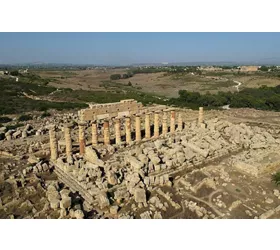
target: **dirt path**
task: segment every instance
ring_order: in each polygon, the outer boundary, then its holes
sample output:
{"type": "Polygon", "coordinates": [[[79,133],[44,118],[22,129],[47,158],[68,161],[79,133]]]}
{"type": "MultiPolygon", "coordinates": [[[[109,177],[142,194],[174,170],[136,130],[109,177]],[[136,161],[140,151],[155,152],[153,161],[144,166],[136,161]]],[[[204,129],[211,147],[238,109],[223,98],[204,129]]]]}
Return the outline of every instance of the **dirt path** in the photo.
{"type": "Polygon", "coordinates": [[[239,87],[243,84],[241,82],[233,80],[233,82],[238,83],[236,84],[238,85],[234,86],[237,90],[238,93],[239,91],[239,87]]]}
{"type": "MultiPolygon", "coordinates": [[[[27,93],[23,92],[21,93],[26,97],[30,99],[37,100],[45,101],[54,102],[64,102],[61,100],[53,100],[53,99],[48,97],[48,96],[42,96],[40,97],[32,95],[28,95],[27,93]]],[[[49,95],[49,96],[52,95],[56,92],[60,90],[56,90],[52,92],[49,95]]]]}

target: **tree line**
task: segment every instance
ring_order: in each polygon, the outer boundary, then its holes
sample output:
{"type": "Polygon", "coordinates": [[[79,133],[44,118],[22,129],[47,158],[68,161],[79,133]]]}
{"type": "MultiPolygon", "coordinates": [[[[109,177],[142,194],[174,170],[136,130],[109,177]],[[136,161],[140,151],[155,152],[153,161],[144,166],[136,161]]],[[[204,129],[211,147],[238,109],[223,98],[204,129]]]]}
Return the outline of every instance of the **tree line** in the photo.
{"type": "Polygon", "coordinates": [[[179,90],[179,98],[173,98],[169,100],[169,104],[178,106],[183,107],[198,108],[199,106],[203,106],[207,108],[218,108],[225,105],[229,105],[233,108],[253,108],[263,110],[269,110],[280,111],[280,85],[275,87],[271,87],[263,86],[259,88],[246,88],[238,92],[219,92],[216,94],[211,94],[208,92],[205,94],[201,94],[198,92],[191,92],[184,90],[179,90]]]}

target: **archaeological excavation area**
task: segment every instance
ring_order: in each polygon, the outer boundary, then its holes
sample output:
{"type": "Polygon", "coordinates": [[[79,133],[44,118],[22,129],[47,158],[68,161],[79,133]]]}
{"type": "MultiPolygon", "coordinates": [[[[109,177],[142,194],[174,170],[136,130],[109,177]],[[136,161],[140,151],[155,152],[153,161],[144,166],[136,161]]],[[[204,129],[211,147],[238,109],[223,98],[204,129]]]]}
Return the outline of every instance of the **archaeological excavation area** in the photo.
{"type": "Polygon", "coordinates": [[[182,109],[158,105],[144,106],[132,99],[110,104],[89,104],[88,108],[70,113],[55,113],[48,117],[36,120],[36,114],[31,122],[27,122],[24,129],[8,130],[0,144],[0,218],[72,218],[157,219],[183,219],[280,218],[280,190],[271,179],[272,174],[280,170],[280,116],[275,112],[269,112],[246,109],[208,110],[200,106],[199,110],[182,109]]]}

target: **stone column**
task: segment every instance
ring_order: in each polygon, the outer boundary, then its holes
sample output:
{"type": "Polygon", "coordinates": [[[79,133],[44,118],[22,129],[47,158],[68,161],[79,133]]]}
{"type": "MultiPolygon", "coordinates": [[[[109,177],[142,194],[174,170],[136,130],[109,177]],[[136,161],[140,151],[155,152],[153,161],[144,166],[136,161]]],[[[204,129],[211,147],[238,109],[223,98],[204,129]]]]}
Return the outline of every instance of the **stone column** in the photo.
{"type": "Polygon", "coordinates": [[[162,122],[162,134],[165,135],[168,133],[168,129],[167,118],[167,112],[165,111],[163,111],[162,122]]]}
{"type": "Polygon", "coordinates": [[[50,156],[51,160],[55,160],[54,161],[58,158],[58,144],[56,136],[55,127],[54,125],[53,125],[49,127],[50,146],[50,151],[51,155],[50,156]]]}
{"type": "Polygon", "coordinates": [[[154,114],[154,138],[158,138],[159,136],[159,114],[160,113],[156,112],[154,114]]]}
{"type": "Polygon", "coordinates": [[[173,133],[175,132],[175,112],[173,109],[171,112],[170,128],[170,132],[173,133]]]}
{"type": "Polygon", "coordinates": [[[98,122],[94,121],[92,123],[92,146],[97,146],[98,144],[98,132],[97,123],[98,122]]]}
{"type": "Polygon", "coordinates": [[[150,113],[146,113],[145,116],[145,138],[148,139],[151,137],[150,126],[150,113]]]}
{"type": "Polygon", "coordinates": [[[198,123],[201,124],[203,123],[203,107],[199,107],[199,114],[198,119],[198,123]]]}
{"type": "Polygon", "coordinates": [[[110,145],[110,138],[109,125],[109,121],[105,120],[103,124],[104,141],[104,145],[110,145]]]}
{"type": "Polygon", "coordinates": [[[78,127],[79,125],[79,143],[80,151],[80,155],[84,155],[85,151],[86,142],[85,141],[85,129],[86,123],[84,122],[79,122],[78,127]]]}
{"type": "Polygon", "coordinates": [[[119,118],[115,118],[115,134],[116,138],[115,139],[115,143],[119,145],[120,143],[121,145],[121,131],[120,124],[120,120],[119,118]]]}
{"type": "Polygon", "coordinates": [[[66,156],[68,157],[72,155],[72,146],[71,131],[71,125],[69,124],[65,124],[64,127],[64,133],[66,148],[66,156]]]}
{"type": "Polygon", "coordinates": [[[178,114],[178,125],[177,129],[178,131],[182,131],[183,127],[182,115],[180,111],[178,114]]]}
{"type": "Polygon", "coordinates": [[[141,141],[141,123],[140,116],[138,115],[136,115],[135,120],[135,131],[136,141],[141,141]]]}
{"type": "Polygon", "coordinates": [[[126,143],[130,143],[131,141],[131,119],[130,117],[126,117],[125,119],[125,123],[126,137],[126,143]]]}

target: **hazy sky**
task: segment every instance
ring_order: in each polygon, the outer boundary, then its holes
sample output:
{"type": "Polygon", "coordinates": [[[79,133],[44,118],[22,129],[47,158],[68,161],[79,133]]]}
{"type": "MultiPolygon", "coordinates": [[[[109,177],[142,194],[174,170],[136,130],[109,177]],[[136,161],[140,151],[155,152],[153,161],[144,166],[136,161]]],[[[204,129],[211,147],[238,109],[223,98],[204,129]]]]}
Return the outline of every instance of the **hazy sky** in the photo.
{"type": "Polygon", "coordinates": [[[249,61],[270,58],[276,58],[280,59],[280,33],[0,33],[0,63],[28,63],[32,62],[65,63],[120,64],[143,63],[170,62],[233,61],[249,61]]]}

